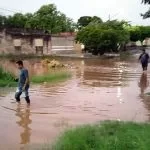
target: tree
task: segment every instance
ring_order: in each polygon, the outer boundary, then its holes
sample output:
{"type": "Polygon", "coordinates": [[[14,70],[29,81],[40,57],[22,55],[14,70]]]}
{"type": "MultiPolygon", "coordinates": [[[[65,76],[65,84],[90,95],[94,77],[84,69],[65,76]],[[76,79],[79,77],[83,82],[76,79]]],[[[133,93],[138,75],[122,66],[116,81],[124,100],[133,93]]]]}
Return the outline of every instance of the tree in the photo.
{"type": "Polygon", "coordinates": [[[150,0],[142,0],[142,3],[146,4],[150,4],[150,0]]]}
{"type": "Polygon", "coordinates": [[[124,21],[111,20],[112,21],[109,20],[104,23],[103,24],[104,28],[112,28],[116,30],[123,30],[127,27],[130,26],[129,23],[123,20],[124,21]]]}
{"type": "Polygon", "coordinates": [[[48,4],[50,5],[45,5],[41,7],[38,11],[33,14],[33,18],[32,16],[27,22],[26,27],[34,29],[40,29],[49,31],[51,33],[56,33],[70,31],[74,31],[74,25],[73,21],[69,18],[66,17],[66,15],[57,10],[56,6],[53,4],[48,4]]]}
{"type": "Polygon", "coordinates": [[[83,27],[85,27],[91,23],[91,22],[96,23],[102,23],[103,22],[102,19],[96,16],[92,17],[90,16],[83,16],[79,18],[77,24],[78,24],[78,28],[81,29],[83,27]]]}
{"type": "Polygon", "coordinates": [[[130,41],[131,41],[135,42],[140,40],[141,42],[141,30],[139,26],[131,26],[131,28],[130,26],[128,30],[130,34],[130,41]]]}
{"type": "Polygon", "coordinates": [[[140,40],[142,43],[145,39],[150,37],[150,26],[140,26],[139,29],[140,27],[141,35],[140,40]]]}
{"type": "Polygon", "coordinates": [[[33,22],[34,20],[36,25],[35,27],[39,29],[48,30],[51,32],[54,32],[57,27],[58,30],[58,26],[55,26],[57,22],[58,17],[57,19],[56,15],[57,17],[57,10],[55,5],[51,4],[47,5],[42,6],[36,13],[35,11],[35,13],[32,19],[33,19],[33,22]]]}
{"type": "Polygon", "coordinates": [[[82,17],[81,17],[78,19],[78,23],[77,23],[79,27],[79,28],[84,27],[86,27],[91,21],[92,17],[88,16],[84,16],[82,17]]]}
{"type": "MultiPolygon", "coordinates": [[[[143,19],[150,18],[150,8],[145,14],[141,14],[142,17],[143,15],[143,19]]],[[[150,0],[142,0],[142,3],[147,4],[149,4],[150,6],[150,0]]]]}
{"type": "Polygon", "coordinates": [[[0,16],[0,27],[5,26],[3,27],[10,28],[15,28],[34,29],[39,29],[43,30],[48,31],[51,33],[68,32],[72,32],[75,30],[76,26],[72,19],[69,18],[64,14],[57,10],[56,6],[53,4],[48,4],[50,5],[45,5],[41,7],[38,11],[33,14],[32,13],[20,14],[22,13],[17,13],[11,16],[6,17],[2,16],[0,16]]]}
{"type": "Polygon", "coordinates": [[[102,19],[96,16],[94,16],[91,18],[91,22],[100,23],[104,22],[102,20],[102,19]]]}
{"type": "Polygon", "coordinates": [[[130,26],[128,29],[128,30],[130,34],[130,41],[136,42],[137,41],[141,41],[141,44],[145,39],[150,37],[150,26],[130,26]]]}
{"type": "Polygon", "coordinates": [[[150,9],[145,13],[140,15],[144,18],[142,19],[145,19],[150,18],[150,9]]]}
{"type": "Polygon", "coordinates": [[[12,16],[9,16],[6,21],[6,26],[9,28],[24,28],[26,23],[27,19],[24,15],[20,13],[17,13],[12,16]]]}
{"type": "Polygon", "coordinates": [[[23,16],[27,19],[26,20],[24,28],[28,28],[26,29],[31,28],[30,20],[32,19],[33,15],[32,13],[27,13],[23,16]]]}
{"type": "Polygon", "coordinates": [[[116,52],[114,51],[118,51],[118,48],[125,44],[129,39],[129,33],[126,29],[125,30],[121,21],[119,25],[119,23],[120,22],[116,21],[116,28],[115,26],[115,21],[112,23],[114,23],[113,25],[107,22],[102,24],[94,24],[89,25],[84,28],[83,28],[79,31],[77,35],[76,40],[77,41],[84,44],[86,48],[87,46],[93,54],[99,54],[97,53],[103,54],[106,52],[111,51],[116,52]],[[117,28],[118,26],[121,28],[117,28]]]}
{"type": "Polygon", "coordinates": [[[6,17],[1,15],[0,16],[0,28],[3,28],[5,25],[6,21],[6,17]]]}

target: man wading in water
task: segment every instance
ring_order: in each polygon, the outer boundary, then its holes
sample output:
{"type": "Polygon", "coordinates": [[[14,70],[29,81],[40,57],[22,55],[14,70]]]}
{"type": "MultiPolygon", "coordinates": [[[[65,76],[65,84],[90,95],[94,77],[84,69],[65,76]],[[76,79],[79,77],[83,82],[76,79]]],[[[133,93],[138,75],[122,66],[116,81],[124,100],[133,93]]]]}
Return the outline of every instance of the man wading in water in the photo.
{"type": "Polygon", "coordinates": [[[16,92],[15,97],[17,102],[20,103],[20,97],[23,91],[25,94],[25,99],[28,105],[30,105],[29,91],[28,93],[29,89],[29,79],[28,70],[24,68],[23,63],[23,61],[17,61],[16,63],[17,67],[20,71],[19,75],[19,79],[16,79],[17,82],[18,80],[18,90],[16,92]]]}
{"type": "Polygon", "coordinates": [[[143,53],[140,55],[139,60],[140,60],[142,65],[143,71],[147,71],[148,63],[149,59],[149,55],[150,54],[146,53],[145,49],[143,49],[143,53]]]}

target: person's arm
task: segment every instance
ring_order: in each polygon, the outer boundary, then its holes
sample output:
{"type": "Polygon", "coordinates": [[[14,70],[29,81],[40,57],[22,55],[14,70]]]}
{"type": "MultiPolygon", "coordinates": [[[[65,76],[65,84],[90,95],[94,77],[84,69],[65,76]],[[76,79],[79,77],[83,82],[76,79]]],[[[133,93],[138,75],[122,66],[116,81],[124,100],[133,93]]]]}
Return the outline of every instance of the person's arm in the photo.
{"type": "Polygon", "coordinates": [[[148,53],[147,55],[147,59],[149,59],[150,58],[148,53]]]}
{"type": "Polygon", "coordinates": [[[14,78],[14,81],[17,82],[19,81],[19,78],[14,78]]]}
{"type": "Polygon", "coordinates": [[[29,85],[29,79],[28,70],[25,70],[24,73],[26,79],[25,83],[23,87],[23,91],[27,85],[28,83],[29,85]]]}
{"type": "Polygon", "coordinates": [[[139,57],[138,61],[140,61],[143,54],[142,53],[139,57]]]}

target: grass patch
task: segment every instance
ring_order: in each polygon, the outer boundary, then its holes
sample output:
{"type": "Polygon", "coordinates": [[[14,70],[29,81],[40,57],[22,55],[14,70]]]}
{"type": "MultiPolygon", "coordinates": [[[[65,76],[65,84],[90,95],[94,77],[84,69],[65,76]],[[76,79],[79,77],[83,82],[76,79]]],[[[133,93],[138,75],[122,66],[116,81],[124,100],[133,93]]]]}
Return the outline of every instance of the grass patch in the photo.
{"type": "Polygon", "coordinates": [[[16,87],[17,83],[16,85],[16,82],[12,81],[9,81],[0,79],[0,87],[16,87]]]}
{"type": "Polygon", "coordinates": [[[5,71],[1,66],[0,69],[0,87],[4,87],[8,86],[8,87],[12,86],[16,86],[16,82],[14,81],[14,77],[12,73],[5,71]]]}
{"type": "Polygon", "coordinates": [[[18,54],[14,54],[8,53],[10,54],[0,54],[0,58],[3,59],[8,59],[16,61],[19,60],[21,60],[30,59],[28,60],[33,59],[47,59],[45,58],[54,59],[55,57],[56,56],[48,55],[43,55],[39,56],[35,54],[20,54],[16,55],[18,54]]]}
{"type": "MultiPolygon", "coordinates": [[[[67,131],[63,134],[52,148],[47,148],[47,150],[149,150],[150,148],[150,124],[144,124],[128,122],[115,122],[107,121],[100,124],[95,125],[91,126],[89,125],[83,126],[67,131]]],[[[44,146],[43,149],[41,148],[40,150],[44,150],[44,146]]]]}
{"type": "Polygon", "coordinates": [[[77,58],[69,56],[65,56],[53,55],[41,55],[41,56],[34,54],[20,54],[16,55],[18,54],[14,54],[8,53],[10,54],[0,54],[0,58],[3,59],[17,60],[15,61],[20,60],[30,59],[28,60],[33,59],[51,59],[52,60],[57,58],[58,59],[62,59],[60,60],[65,59],[63,60],[70,59],[68,60],[76,59],[74,60],[79,59],[79,60],[84,58],[77,58]]]}
{"type": "MultiPolygon", "coordinates": [[[[70,77],[71,77],[71,73],[70,73],[66,71],[58,71],[50,73],[43,75],[38,76],[34,76],[31,78],[31,82],[37,84],[42,83],[46,83],[44,82],[49,83],[63,81],[70,77]]],[[[0,87],[16,87],[17,85],[16,81],[15,83],[15,78],[13,74],[4,70],[1,66],[0,68],[0,87]]]]}
{"type": "Polygon", "coordinates": [[[38,83],[36,84],[40,83],[49,82],[54,82],[63,81],[72,76],[71,75],[69,72],[61,71],[60,72],[58,71],[56,72],[54,72],[43,75],[37,76],[33,76],[31,80],[32,83],[38,83]]]}

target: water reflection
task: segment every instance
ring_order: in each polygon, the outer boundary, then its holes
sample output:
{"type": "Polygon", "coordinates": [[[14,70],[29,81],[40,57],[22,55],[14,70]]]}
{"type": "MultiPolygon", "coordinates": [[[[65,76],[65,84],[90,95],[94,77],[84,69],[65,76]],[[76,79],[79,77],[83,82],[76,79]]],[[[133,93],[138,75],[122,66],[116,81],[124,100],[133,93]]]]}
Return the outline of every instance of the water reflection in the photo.
{"type": "Polygon", "coordinates": [[[139,83],[140,91],[140,99],[141,97],[143,104],[144,102],[145,107],[148,111],[147,115],[149,116],[149,121],[150,119],[150,96],[147,94],[145,94],[146,89],[149,87],[149,83],[147,73],[142,73],[139,83]]]}
{"type": "Polygon", "coordinates": [[[16,111],[16,116],[19,117],[20,120],[16,122],[19,126],[23,128],[23,132],[20,133],[20,140],[21,138],[20,144],[29,144],[30,142],[31,130],[29,126],[32,122],[32,120],[30,118],[30,110],[31,109],[27,108],[24,110],[23,111],[19,105],[16,111]]]}
{"type": "Polygon", "coordinates": [[[148,88],[149,84],[148,78],[147,77],[147,73],[142,73],[139,83],[139,84],[141,95],[142,96],[147,88],[148,88]]]}
{"type": "Polygon", "coordinates": [[[107,63],[104,65],[104,64],[97,66],[91,65],[87,66],[86,62],[85,64],[80,66],[80,71],[77,72],[77,77],[81,79],[81,83],[88,86],[95,87],[107,87],[122,86],[126,86],[126,85],[130,79],[131,78],[132,78],[134,74],[131,74],[127,68],[127,64],[125,63],[115,63],[117,64],[113,63],[113,67],[108,66],[106,65],[107,63]]]}

